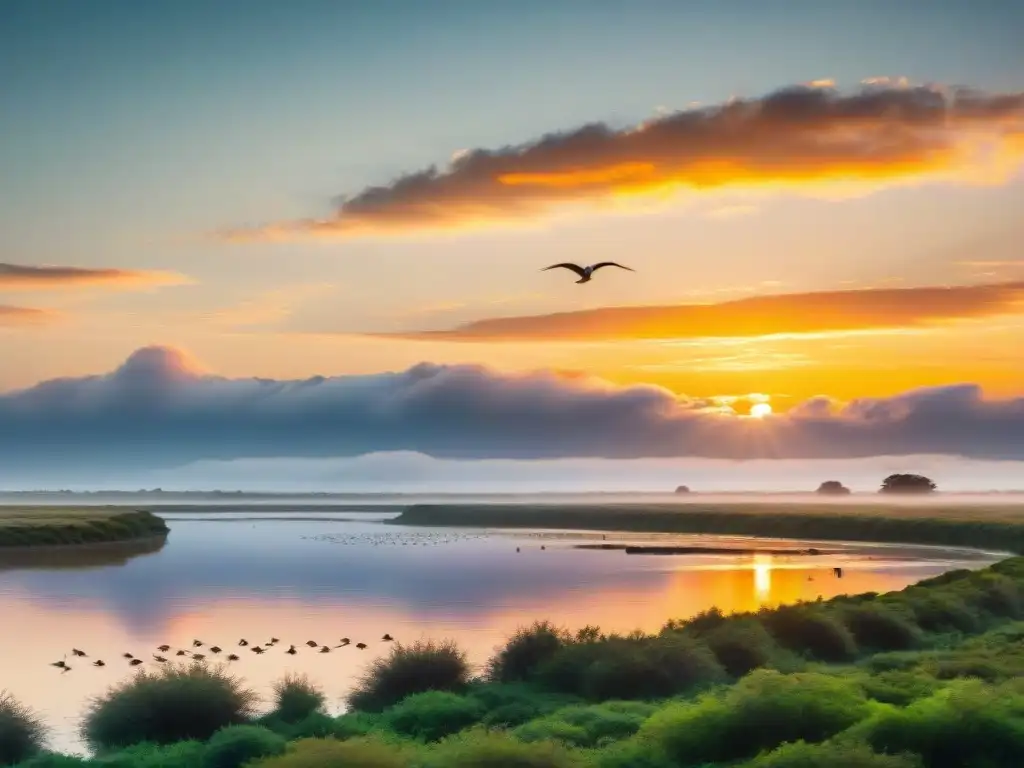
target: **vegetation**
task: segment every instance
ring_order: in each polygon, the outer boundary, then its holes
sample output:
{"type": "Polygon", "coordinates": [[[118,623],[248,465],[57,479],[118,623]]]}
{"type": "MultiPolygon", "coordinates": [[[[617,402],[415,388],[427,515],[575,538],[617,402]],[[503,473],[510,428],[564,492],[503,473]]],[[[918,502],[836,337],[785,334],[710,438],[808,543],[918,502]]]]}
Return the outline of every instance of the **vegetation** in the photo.
{"type": "Polygon", "coordinates": [[[972,547],[1024,554],[1024,506],[1012,504],[950,505],[893,501],[889,503],[789,503],[703,503],[699,502],[607,504],[414,504],[388,523],[403,525],[593,530],[737,535],[800,539],[866,541],[972,547]]]}
{"type": "Polygon", "coordinates": [[[326,697],[322,689],[314,683],[305,675],[293,675],[289,674],[274,684],[274,708],[269,716],[283,723],[295,723],[300,722],[319,712],[323,712],[326,701],[326,697]]]}
{"type": "Polygon", "coordinates": [[[163,519],[147,511],[110,510],[102,508],[0,508],[0,548],[44,547],[122,542],[166,537],[169,530],[163,519]]]}
{"type": "Polygon", "coordinates": [[[851,490],[838,481],[830,480],[820,484],[816,491],[816,493],[823,495],[850,495],[851,490]]]}
{"type": "Polygon", "coordinates": [[[885,493],[932,493],[938,488],[933,481],[924,476],[913,474],[892,474],[884,479],[880,492],[885,493]]]}
{"type": "Polygon", "coordinates": [[[0,765],[6,766],[22,762],[30,758],[41,750],[46,737],[46,728],[37,714],[20,703],[6,691],[0,691],[0,765]]]}
{"type": "Polygon", "coordinates": [[[393,645],[389,655],[375,660],[348,696],[348,705],[354,709],[371,712],[380,711],[401,701],[408,696],[429,691],[457,691],[465,688],[470,678],[470,668],[465,653],[452,641],[429,641],[420,641],[408,646],[397,643],[393,645]]]}

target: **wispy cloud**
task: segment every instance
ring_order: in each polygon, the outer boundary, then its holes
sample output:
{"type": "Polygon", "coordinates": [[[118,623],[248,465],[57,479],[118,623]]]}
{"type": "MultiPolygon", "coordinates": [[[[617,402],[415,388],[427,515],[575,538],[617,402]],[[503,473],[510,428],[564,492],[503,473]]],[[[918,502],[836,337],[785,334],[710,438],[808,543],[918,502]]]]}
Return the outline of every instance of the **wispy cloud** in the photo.
{"type": "Polygon", "coordinates": [[[0,327],[36,327],[50,324],[58,318],[59,314],[50,310],[4,305],[0,305],[0,327]]]}
{"type": "Polygon", "coordinates": [[[0,395],[0,460],[8,470],[116,468],[122,473],[212,459],[350,456],[383,451],[415,451],[446,458],[697,457],[732,459],[834,458],[931,453],[983,458],[1024,459],[1024,399],[992,400],[973,384],[921,389],[886,398],[860,398],[841,405],[819,397],[785,412],[758,420],[735,414],[739,402],[765,402],[766,395],[748,394],[738,398],[687,398],[651,385],[616,386],[594,378],[559,376],[547,370],[506,375],[480,366],[422,363],[402,372],[296,380],[230,379],[208,373],[181,352],[161,347],[136,351],[118,370],[103,375],[46,381],[26,390],[0,395]]]}
{"type": "Polygon", "coordinates": [[[826,80],[788,87],[756,99],[734,99],[716,106],[687,108],[617,132],[601,122],[550,134],[519,146],[459,151],[444,170],[431,167],[340,199],[333,216],[223,232],[230,241],[284,239],[299,236],[345,237],[449,229],[537,219],[571,204],[619,205],[623,200],[661,200],[679,190],[702,192],[729,188],[778,187],[805,189],[821,181],[883,185],[933,177],[967,174],[977,182],[1001,181],[1024,160],[1024,93],[989,93],[971,89],[912,85],[903,80],[875,78],[849,94],[838,91],[826,80]]]}
{"type": "Polygon", "coordinates": [[[713,304],[603,308],[543,315],[483,319],[448,330],[378,334],[409,339],[465,342],[490,341],[607,341],[621,339],[681,339],[768,336],[878,330],[926,326],[935,323],[988,317],[1024,311],[1024,282],[947,287],[888,288],[799,293],[760,296],[713,304]]]}
{"type": "Polygon", "coordinates": [[[73,286],[91,286],[98,285],[116,287],[134,287],[185,284],[191,282],[190,278],[173,272],[128,270],[105,268],[85,268],[61,266],[34,266],[6,263],[0,263],[0,290],[34,290],[73,286]]]}

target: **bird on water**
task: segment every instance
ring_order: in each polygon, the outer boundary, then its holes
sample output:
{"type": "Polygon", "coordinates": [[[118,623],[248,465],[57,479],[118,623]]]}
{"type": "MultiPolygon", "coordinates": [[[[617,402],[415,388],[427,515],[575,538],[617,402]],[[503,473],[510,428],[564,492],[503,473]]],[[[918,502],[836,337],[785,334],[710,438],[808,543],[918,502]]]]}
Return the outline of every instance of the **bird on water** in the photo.
{"type": "Polygon", "coordinates": [[[565,268],[577,274],[581,278],[575,282],[579,284],[589,282],[596,271],[603,267],[612,266],[629,271],[636,271],[630,268],[612,261],[607,261],[583,267],[573,263],[566,262],[554,264],[543,269],[540,271],[546,271],[557,268],[565,268]]]}

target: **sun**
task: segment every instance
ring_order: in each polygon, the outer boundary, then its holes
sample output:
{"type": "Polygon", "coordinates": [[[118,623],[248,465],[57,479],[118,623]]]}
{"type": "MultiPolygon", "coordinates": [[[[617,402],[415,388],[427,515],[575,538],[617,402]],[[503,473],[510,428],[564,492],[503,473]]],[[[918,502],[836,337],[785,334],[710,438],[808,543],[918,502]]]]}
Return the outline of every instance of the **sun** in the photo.
{"type": "Polygon", "coordinates": [[[760,402],[752,405],[748,414],[753,418],[761,419],[772,414],[773,410],[771,404],[764,402],[760,402]]]}

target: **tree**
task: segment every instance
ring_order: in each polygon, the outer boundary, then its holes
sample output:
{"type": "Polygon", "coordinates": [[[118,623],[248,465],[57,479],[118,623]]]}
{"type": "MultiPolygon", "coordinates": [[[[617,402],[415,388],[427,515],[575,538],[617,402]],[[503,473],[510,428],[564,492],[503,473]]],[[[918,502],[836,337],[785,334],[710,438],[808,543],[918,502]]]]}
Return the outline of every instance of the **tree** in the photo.
{"type": "Polygon", "coordinates": [[[690,493],[690,488],[685,485],[679,485],[675,490],[675,494],[683,494],[690,493]]]}
{"type": "Polygon", "coordinates": [[[937,487],[935,483],[925,476],[914,474],[893,474],[885,478],[880,489],[880,493],[930,493],[935,491],[937,487]]]}
{"type": "Polygon", "coordinates": [[[839,481],[831,480],[820,484],[816,492],[819,494],[830,495],[848,495],[851,491],[839,481]]]}

